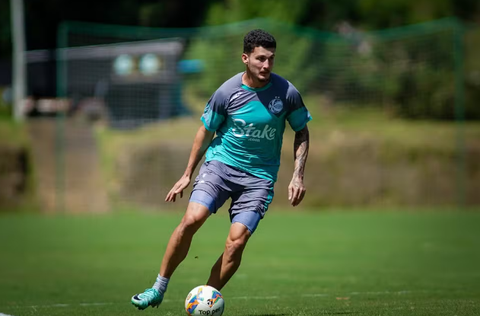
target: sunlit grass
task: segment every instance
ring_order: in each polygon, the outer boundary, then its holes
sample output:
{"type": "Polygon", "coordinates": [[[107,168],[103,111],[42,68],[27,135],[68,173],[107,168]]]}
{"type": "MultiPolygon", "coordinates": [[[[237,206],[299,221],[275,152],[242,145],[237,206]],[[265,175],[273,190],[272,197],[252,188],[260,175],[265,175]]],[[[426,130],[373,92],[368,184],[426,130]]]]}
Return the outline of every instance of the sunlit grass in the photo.
{"type": "MultiPolygon", "coordinates": [[[[385,210],[348,212],[338,210],[291,213],[272,207],[250,241],[238,272],[222,291],[226,302],[226,315],[337,315],[342,314],[365,315],[478,315],[480,311],[480,261],[478,221],[480,213],[449,211],[402,212],[385,210]]],[[[0,217],[0,238],[3,242],[0,248],[0,312],[9,315],[131,315],[138,312],[128,303],[132,295],[151,286],[156,276],[169,235],[182,216],[182,212],[158,213],[129,212],[120,214],[70,216],[4,215],[0,217]]],[[[189,255],[171,280],[165,302],[158,310],[148,309],[141,315],[184,315],[183,300],[190,289],[206,281],[211,266],[222,251],[229,225],[224,209],[208,220],[195,237],[189,255]]]]}

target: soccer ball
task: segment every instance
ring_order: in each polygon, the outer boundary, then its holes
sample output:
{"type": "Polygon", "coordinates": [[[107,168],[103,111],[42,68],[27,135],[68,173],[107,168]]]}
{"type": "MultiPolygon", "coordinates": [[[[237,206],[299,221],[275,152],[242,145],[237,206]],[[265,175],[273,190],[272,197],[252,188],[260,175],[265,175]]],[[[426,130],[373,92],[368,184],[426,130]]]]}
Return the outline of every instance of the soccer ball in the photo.
{"type": "Polygon", "coordinates": [[[219,291],[212,287],[207,285],[201,285],[203,286],[198,286],[191,290],[188,294],[185,301],[185,309],[188,315],[195,315],[222,316],[224,309],[224,300],[222,295],[219,291]]]}

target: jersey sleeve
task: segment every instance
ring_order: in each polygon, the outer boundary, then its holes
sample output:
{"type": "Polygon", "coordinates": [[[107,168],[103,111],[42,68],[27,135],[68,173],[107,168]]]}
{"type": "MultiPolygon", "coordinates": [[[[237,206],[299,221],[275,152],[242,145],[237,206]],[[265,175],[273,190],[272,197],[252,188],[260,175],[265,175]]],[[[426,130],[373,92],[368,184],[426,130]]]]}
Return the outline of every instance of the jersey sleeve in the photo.
{"type": "Polygon", "coordinates": [[[207,103],[205,107],[204,112],[201,119],[205,127],[208,131],[216,131],[221,125],[224,121],[226,116],[226,108],[228,103],[228,99],[223,92],[219,89],[213,94],[207,103]]]}
{"type": "Polygon", "coordinates": [[[292,129],[296,132],[302,130],[306,125],[312,118],[303,101],[302,97],[298,91],[295,87],[291,86],[288,92],[287,96],[287,100],[289,104],[289,112],[287,115],[287,119],[292,129]]]}

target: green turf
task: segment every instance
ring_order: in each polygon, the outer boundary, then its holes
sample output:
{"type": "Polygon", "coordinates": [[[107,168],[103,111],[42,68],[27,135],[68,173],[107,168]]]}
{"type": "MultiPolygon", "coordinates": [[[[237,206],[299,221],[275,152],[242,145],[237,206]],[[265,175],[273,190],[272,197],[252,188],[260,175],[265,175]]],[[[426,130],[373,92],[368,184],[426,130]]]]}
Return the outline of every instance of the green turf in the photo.
{"type": "MultiPolygon", "coordinates": [[[[480,212],[362,212],[284,213],[272,209],[248,245],[240,270],[222,291],[226,302],[226,315],[480,315],[480,212]]],[[[189,255],[172,279],[165,301],[159,309],[136,310],[129,302],[132,295],[150,286],[155,279],[168,237],[182,214],[138,214],[86,216],[45,216],[25,214],[0,216],[0,313],[17,316],[24,315],[184,315],[183,300],[189,290],[207,280],[210,267],[221,252],[228,227],[228,217],[221,214],[210,218],[195,238],[189,255]]]]}

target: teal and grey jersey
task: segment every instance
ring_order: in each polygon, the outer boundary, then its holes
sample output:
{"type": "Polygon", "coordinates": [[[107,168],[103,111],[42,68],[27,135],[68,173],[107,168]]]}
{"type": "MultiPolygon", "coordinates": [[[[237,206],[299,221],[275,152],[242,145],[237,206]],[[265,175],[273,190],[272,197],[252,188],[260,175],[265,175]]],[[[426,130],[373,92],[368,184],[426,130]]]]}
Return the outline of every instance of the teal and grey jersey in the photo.
{"type": "Polygon", "coordinates": [[[201,118],[207,130],[216,132],[216,136],[210,145],[206,154],[206,161],[217,160],[261,178],[276,181],[280,160],[284,129],[286,120],[294,131],[302,130],[311,118],[297,89],[288,81],[278,75],[272,73],[268,84],[262,88],[254,89],[242,84],[242,72],[228,80],[214,93],[208,102],[201,118]]]}

